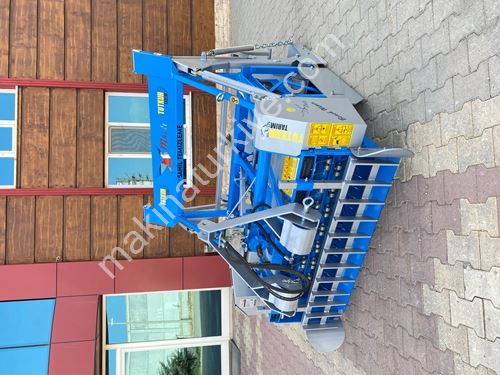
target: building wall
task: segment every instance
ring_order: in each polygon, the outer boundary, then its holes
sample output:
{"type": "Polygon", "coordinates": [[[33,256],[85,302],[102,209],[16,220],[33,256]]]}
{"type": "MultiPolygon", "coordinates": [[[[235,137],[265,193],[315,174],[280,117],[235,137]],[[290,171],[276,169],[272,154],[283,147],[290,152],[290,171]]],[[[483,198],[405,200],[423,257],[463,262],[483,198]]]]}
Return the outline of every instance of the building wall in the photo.
{"type": "Polygon", "coordinates": [[[135,260],[131,263],[123,262],[120,269],[108,261],[106,266],[109,273],[104,273],[97,262],[87,262],[17,265],[0,265],[0,283],[11,287],[0,290],[0,303],[7,301],[19,301],[47,299],[55,299],[55,312],[53,317],[50,344],[49,375],[79,375],[101,374],[102,357],[101,316],[101,296],[117,293],[139,293],[146,292],[228,287],[232,284],[228,265],[218,256],[195,257],[190,257],[163,259],[147,259],[135,260]]]}
{"type": "MultiPolygon", "coordinates": [[[[133,74],[131,49],[141,49],[177,55],[197,54],[214,46],[214,4],[209,0],[13,0],[0,1],[0,77],[46,80],[78,81],[107,82],[135,84],[142,89],[146,78],[133,74]]],[[[105,159],[104,138],[105,89],[30,87],[25,87],[19,87],[18,108],[17,187],[21,189],[104,188],[105,159]]],[[[135,215],[142,223],[142,206],[152,198],[146,194],[94,196],[90,193],[86,195],[45,196],[41,193],[23,196],[2,196],[0,190],[0,264],[90,260],[100,260],[116,246],[122,246],[124,236],[131,230],[140,230],[131,220],[135,215]]],[[[207,94],[193,93],[193,132],[194,164],[205,162],[207,153],[216,145],[215,100],[207,94]]],[[[202,255],[203,248],[193,236],[178,228],[157,232],[145,250],[135,258],[202,255]]],[[[204,204],[210,202],[210,197],[198,197],[195,203],[204,204]]]]}

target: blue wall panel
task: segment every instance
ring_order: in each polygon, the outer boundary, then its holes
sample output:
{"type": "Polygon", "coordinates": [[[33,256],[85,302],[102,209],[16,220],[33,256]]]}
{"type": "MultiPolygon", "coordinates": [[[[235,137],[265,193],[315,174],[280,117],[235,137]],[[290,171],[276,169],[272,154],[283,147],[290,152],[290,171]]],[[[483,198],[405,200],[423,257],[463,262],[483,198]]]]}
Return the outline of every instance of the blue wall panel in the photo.
{"type": "Polygon", "coordinates": [[[10,302],[4,302],[0,303],[0,348],[41,345],[48,345],[50,342],[54,310],[55,300],[51,299],[45,300],[18,301],[10,302]]]}

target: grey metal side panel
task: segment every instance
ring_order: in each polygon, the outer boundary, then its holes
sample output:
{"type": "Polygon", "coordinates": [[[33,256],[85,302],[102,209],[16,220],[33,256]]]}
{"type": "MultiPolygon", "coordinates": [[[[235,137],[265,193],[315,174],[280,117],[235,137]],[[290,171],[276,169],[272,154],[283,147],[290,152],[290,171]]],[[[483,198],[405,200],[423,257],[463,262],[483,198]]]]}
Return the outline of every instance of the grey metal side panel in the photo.
{"type": "Polygon", "coordinates": [[[239,349],[232,339],[230,342],[230,353],[231,371],[231,375],[240,375],[241,373],[241,353],[239,349]]]}

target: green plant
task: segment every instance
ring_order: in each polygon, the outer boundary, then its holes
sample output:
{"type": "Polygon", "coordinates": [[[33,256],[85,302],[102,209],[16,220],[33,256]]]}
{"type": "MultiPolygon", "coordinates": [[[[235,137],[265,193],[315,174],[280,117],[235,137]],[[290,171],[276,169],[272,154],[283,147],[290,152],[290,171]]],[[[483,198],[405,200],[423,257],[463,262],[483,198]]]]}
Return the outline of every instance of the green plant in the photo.
{"type": "Polygon", "coordinates": [[[200,363],[199,359],[196,353],[187,349],[187,348],[177,350],[166,362],[160,362],[160,367],[158,371],[158,375],[194,375],[198,374],[200,363]]]}

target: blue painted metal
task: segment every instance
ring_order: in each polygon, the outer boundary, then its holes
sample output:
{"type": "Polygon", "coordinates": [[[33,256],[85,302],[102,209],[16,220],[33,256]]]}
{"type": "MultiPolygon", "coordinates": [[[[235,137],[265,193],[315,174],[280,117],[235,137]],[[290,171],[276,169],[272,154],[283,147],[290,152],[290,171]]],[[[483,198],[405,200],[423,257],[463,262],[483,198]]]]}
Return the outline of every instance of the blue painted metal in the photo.
{"type": "MultiPolygon", "coordinates": [[[[252,134],[247,124],[253,117],[254,105],[248,94],[240,92],[235,96],[202,82],[200,78],[178,70],[171,57],[134,50],[134,72],[147,75],[150,103],[151,137],[153,159],[154,205],[145,207],[145,220],[155,224],[171,226],[179,223],[194,232],[198,232],[197,219],[204,217],[242,216],[271,205],[281,205],[292,202],[301,202],[306,197],[311,197],[319,204],[318,210],[322,213],[334,210],[339,203],[339,192],[330,193],[325,190],[315,189],[315,182],[322,181],[342,182],[349,162],[354,156],[349,148],[314,148],[303,150],[298,158],[297,186],[290,196],[278,188],[276,175],[271,168],[272,158],[278,154],[248,148],[252,143],[252,134]],[[236,103],[234,112],[230,174],[226,210],[185,210],[182,205],[182,188],[185,177],[183,166],[183,143],[181,127],[184,122],[182,98],[184,84],[192,86],[224,100],[236,103]],[[242,198],[240,182],[243,178],[245,190],[249,189],[253,206],[245,212],[239,212],[238,204],[242,198]],[[300,176],[306,165],[311,165],[309,172],[300,176]],[[170,166],[166,165],[165,154],[170,155],[170,166]]],[[[336,290],[342,294],[332,298],[333,306],[309,308],[311,313],[337,312],[344,313],[371,239],[398,166],[388,165],[379,168],[375,181],[390,183],[388,186],[373,186],[369,198],[382,204],[366,204],[361,215],[369,220],[361,220],[355,233],[366,235],[354,240],[352,245],[359,252],[348,255],[347,262],[353,267],[327,270],[322,274],[326,277],[342,277],[348,280],[340,283],[336,290]]],[[[246,225],[247,251],[257,253],[262,263],[275,263],[290,266],[295,270],[313,278],[319,255],[313,250],[306,256],[293,258],[292,263],[272,249],[278,247],[287,257],[292,254],[277,241],[270,245],[268,239],[274,236],[269,227],[260,227],[252,223],[246,225]],[[263,235],[262,230],[266,230],[267,236],[263,235]]],[[[262,89],[267,89],[254,75],[261,74],[287,75],[298,71],[296,66],[245,66],[237,73],[220,73],[222,75],[262,89]]],[[[340,217],[355,216],[360,206],[356,201],[363,197],[365,187],[352,185],[346,195],[353,202],[342,206],[340,217]]],[[[286,317],[278,312],[270,312],[270,320],[277,323],[303,322],[305,312],[301,310],[291,317],[286,317]]],[[[360,164],[355,168],[352,178],[353,182],[368,180],[371,169],[360,164]]],[[[291,94],[281,79],[275,79],[270,82],[272,90],[276,90],[283,95],[291,94]]],[[[338,233],[351,233],[354,223],[340,220],[336,227],[338,233]]],[[[308,87],[305,94],[295,95],[307,98],[326,97],[314,87],[308,87]]],[[[345,250],[347,238],[334,238],[331,250],[345,250]]],[[[323,215],[319,227],[329,228],[332,222],[332,216],[323,215]]],[[[299,306],[309,306],[312,294],[304,293],[299,302],[299,306]]],[[[339,263],[342,255],[332,253],[327,256],[326,263],[339,263]]],[[[323,246],[325,240],[324,233],[317,232],[315,242],[323,246]]],[[[376,147],[373,141],[365,137],[362,146],[368,148],[376,147]]],[[[319,290],[330,290],[333,283],[319,283],[319,290]]],[[[267,270],[255,270],[260,276],[268,276],[271,272],[267,270]]],[[[398,158],[368,159],[375,161],[384,160],[399,162],[398,158]]],[[[323,321],[319,319],[309,319],[309,324],[323,321]]],[[[319,303],[324,296],[314,300],[319,303]]],[[[327,318],[327,323],[337,318],[327,318]]]]}

